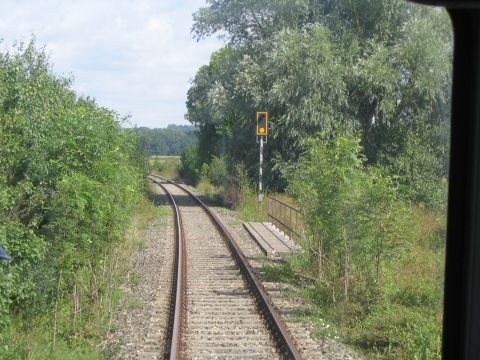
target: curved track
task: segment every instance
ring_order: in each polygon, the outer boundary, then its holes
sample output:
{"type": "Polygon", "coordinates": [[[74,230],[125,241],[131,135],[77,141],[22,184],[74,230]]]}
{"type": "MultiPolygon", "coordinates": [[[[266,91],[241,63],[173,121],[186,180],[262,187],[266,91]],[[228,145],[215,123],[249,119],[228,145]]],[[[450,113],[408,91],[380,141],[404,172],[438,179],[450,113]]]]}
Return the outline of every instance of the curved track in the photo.
{"type": "Polygon", "coordinates": [[[176,258],[175,262],[183,268],[175,270],[176,284],[172,290],[172,303],[175,307],[170,316],[171,324],[166,349],[171,359],[180,358],[207,358],[211,357],[232,358],[283,358],[302,359],[300,353],[263,287],[256,278],[245,257],[232,237],[213,212],[197,197],[182,186],[151,176],[152,180],[164,189],[176,209],[177,233],[176,258]],[[187,216],[182,220],[182,213],[187,216]],[[188,277],[185,275],[188,267],[188,277]]]}
{"type": "Polygon", "coordinates": [[[179,352],[181,339],[181,330],[184,325],[185,315],[185,306],[186,270],[186,261],[185,240],[182,217],[174,198],[168,191],[162,183],[155,181],[164,191],[167,195],[175,211],[175,256],[173,276],[171,300],[171,308],[169,320],[167,339],[165,343],[165,354],[169,354],[169,359],[176,359],[180,356],[179,352]]]}

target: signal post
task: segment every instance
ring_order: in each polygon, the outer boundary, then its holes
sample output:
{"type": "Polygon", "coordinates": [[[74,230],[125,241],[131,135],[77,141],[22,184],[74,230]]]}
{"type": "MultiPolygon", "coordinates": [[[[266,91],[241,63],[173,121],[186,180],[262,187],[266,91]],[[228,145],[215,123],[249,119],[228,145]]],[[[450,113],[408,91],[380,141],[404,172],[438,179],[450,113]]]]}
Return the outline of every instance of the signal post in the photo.
{"type": "Polygon", "coordinates": [[[258,198],[258,200],[261,205],[263,198],[263,194],[262,190],[263,186],[262,182],[263,164],[263,144],[267,142],[268,138],[268,112],[256,112],[256,128],[257,144],[259,141],[260,145],[259,174],[258,198]]]}

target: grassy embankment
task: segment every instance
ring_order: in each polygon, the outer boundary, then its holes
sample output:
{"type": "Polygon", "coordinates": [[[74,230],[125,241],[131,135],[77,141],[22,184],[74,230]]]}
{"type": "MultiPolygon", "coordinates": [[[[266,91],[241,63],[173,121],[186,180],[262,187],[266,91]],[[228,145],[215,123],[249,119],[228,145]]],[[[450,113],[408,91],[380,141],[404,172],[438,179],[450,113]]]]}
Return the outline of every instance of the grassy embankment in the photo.
{"type": "Polygon", "coordinates": [[[314,323],[316,337],[339,340],[351,346],[368,358],[389,359],[417,358],[422,359],[440,359],[444,261],[445,249],[445,215],[414,205],[410,209],[415,220],[411,230],[411,241],[403,244],[402,255],[384,265],[381,280],[377,287],[378,295],[376,301],[367,305],[369,300],[348,303],[332,301],[328,288],[306,257],[305,253],[291,258],[288,263],[282,265],[265,262],[262,272],[268,279],[293,283],[300,289],[289,294],[292,296],[299,296],[314,308],[312,312],[296,314],[298,321],[308,320],[314,323]]]}

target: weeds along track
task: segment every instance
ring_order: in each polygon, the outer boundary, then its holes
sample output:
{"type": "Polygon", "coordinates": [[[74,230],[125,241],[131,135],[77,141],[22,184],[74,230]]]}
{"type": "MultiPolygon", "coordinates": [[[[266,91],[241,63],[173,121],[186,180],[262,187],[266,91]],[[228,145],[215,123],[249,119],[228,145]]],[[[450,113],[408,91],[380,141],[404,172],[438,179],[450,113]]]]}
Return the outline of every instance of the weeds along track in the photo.
{"type": "Polygon", "coordinates": [[[164,189],[176,209],[177,229],[177,239],[175,264],[181,266],[176,268],[171,303],[176,305],[170,315],[170,333],[167,337],[166,352],[170,354],[170,358],[202,358],[301,359],[301,355],[266,292],[256,278],[246,259],[232,237],[216,216],[194,195],[182,186],[151,175],[150,179],[164,189]]]}

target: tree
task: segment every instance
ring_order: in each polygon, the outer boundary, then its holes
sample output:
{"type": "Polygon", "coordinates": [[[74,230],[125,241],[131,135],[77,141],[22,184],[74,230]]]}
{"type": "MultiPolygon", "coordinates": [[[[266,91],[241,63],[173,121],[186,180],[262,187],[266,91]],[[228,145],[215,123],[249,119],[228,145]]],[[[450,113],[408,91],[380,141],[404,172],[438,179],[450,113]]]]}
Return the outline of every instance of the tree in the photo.
{"type": "Polygon", "coordinates": [[[244,45],[256,40],[266,39],[270,37],[277,31],[287,27],[295,26],[306,17],[309,9],[309,2],[306,0],[294,0],[290,1],[286,0],[259,0],[261,1],[251,0],[244,1],[236,0],[232,1],[220,0],[210,0],[206,2],[210,5],[200,9],[193,16],[194,24],[192,28],[193,37],[199,40],[219,32],[234,45],[244,45]]]}
{"type": "Polygon", "coordinates": [[[222,31],[230,41],[229,45],[212,56],[210,64],[200,69],[189,92],[187,119],[199,127],[199,136],[209,140],[203,143],[208,149],[204,161],[231,149],[227,155],[233,160],[247,159],[246,164],[251,176],[255,176],[256,158],[251,150],[254,146],[252,128],[255,111],[266,110],[270,111],[271,127],[269,145],[266,149],[267,169],[265,179],[274,188],[281,189],[287,184],[281,170],[300,155],[300,140],[318,131],[360,134],[362,147],[368,163],[381,165],[388,169],[396,168],[393,163],[398,155],[406,151],[406,134],[413,132],[418,138],[431,143],[430,151],[442,161],[432,172],[443,178],[447,170],[449,102],[452,42],[448,17],[443,10],[419,8],[399,0],[379,1],[298,1],[290,4],[280,1],[243,2],[218,0],[196,12],[193,32],[197,39],[222,31]],[[266,29],[258,27],[252,14],[263,15],[266,29]]]}

